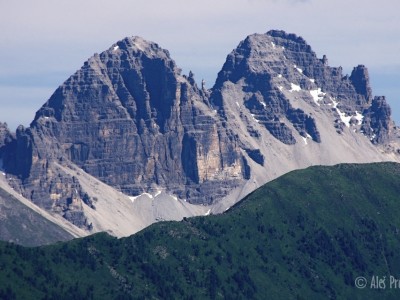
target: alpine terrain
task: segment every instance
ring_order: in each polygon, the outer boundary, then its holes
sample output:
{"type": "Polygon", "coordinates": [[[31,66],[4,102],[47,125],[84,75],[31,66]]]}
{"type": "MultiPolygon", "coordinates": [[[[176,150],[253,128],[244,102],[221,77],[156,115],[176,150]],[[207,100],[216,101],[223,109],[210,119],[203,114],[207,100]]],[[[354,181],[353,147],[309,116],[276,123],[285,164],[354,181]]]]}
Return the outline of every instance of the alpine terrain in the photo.
{"type": "Polygon", "coordinates": [[[357,165],[316,166],[291,172],[269,183],[252,193],[225,213],[213,216],[188,218],[180,222],[159,222],[129,237],[120,239],[101,233],[67,242],[30,249],[0,241],[0,298],[5,299],[358,299],[398,299],[398,283],[400,270],[399,235],[400,221],[399,217],[400,163],[378,163],[357,165]],[[360,277],[365,279],[365,286],[357,284],[360,277]],[[386,283],[378,285],[378,279],[386,283]]]}
{"type": "Polygon", "coordinates": [[[348,162],[357,163],[388,161],[400,161],[399,130],[391,119],[391,110],[383,96],[372,96],[367,68],[362,65],[355,67],[350,75],[343,75],[341,67],[330,67],[326,55],[319,59],[302,37],[275,30],[266,33],[250,35],[228,55],[212,89],[196,84],[193,74],[183,75],[167,51],[155,43],[136,37],[126,38],[114,44],[107,50],[90,58],[80,69],[63,83],[37,112],[29,128],[19,127],[14,134],[2,122],[0,126],[1,188],[20,202],[33,203],[36,211],[74,236],[81,236],[105,230],[115,236],[127,236],[159,220],[180,220],[184,217],[221,213],[252,191],[269,181],[289,171],[314,165],[329,165],[348,162]]]}

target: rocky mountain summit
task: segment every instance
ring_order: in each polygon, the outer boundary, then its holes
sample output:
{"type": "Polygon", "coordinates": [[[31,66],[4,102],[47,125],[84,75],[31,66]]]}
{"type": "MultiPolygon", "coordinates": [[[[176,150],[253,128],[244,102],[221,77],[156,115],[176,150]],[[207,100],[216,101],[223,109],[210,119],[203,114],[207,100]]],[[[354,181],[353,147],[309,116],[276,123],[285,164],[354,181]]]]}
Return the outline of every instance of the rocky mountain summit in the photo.
{"type": "Polygon", "coordinates": [[[63,84],[37,113],[32,125],[36,132],[40,132],[55,139],[61,150],[56,152],[80,167],[86,172],[129,195],[138,195],[144,192],[151,192],[159,187],[165,188],[182,199],[189,199],[194,203],[210,203],[220,196],[226,194],[225,190],[235,186],[238,179],[245,177],[244,162],[232,135],[223,125],[216,114],[212,112],[205,93],[197,88],[193,78],[180,75],[180,71],[170,57],[168,51],[161,49],[157,44],[148,42],[138,37],[123,39],[101,55],[95,55],[75,74],[63,84]]]}
{"type": "Polygon", "coordinates": [[[302,138],[308,138],[317,143],[321,143],[321,137],[312,114],[307,114],[301,107],[304,103],[313,104],[316,109],[323,109],[327,107],[333,111],[334,123],[338,133],[342,133],[345,127],[352,125],[362,125],[361,131],[375,144],[388,142],[393,125],[390,119],[390,109],[382,96],[373,98],[369,82],[368,70],[362,64],[354,68],[350,76],[343,76],[341,67],[335,68],[329,66],[326,56],[319,60],[308,44],[300,37],[280,31],[271,31],[266,34],[257,34],[249,36],[228,57],[219,75],[213,91],[212,102],[224,110],[221,92],[228,83],[240,85],[245,94],[244,103],[244,108],[251,113],[252,119],[263,125],[275,138],[288,145],[295,144],[296,140],[293,134],[293,128],[302,138]],[[282,122],[283,118],[289,123],[282,122]]]}
{"type": "Polygon", "coordinates": [[[157,220],[223,211],[242,197],[266,182],[291,170],[315,164],[332,164],[346,162],[399,161],[398,129],[390,118],[391,111],[384,97],[373,97],[366,66],[356,66],[350,76],[343,75],[341,67],[330,67],[326,55],[319,59],[302,37],[274,30],[264,34],[251,34],[229,54],[213,88],[209,90],[197,86],[192,73],[184,76],[167,51],[156,44],[138,37],[126,38],[113,45],[107,50],[90,58],[79,70],[62,84],[39,110],[29,128],[19,127],[15,134],[10,133],[6,126],[0,122],[0,155],[9,185],[16,191],[43,209],[62,216],[77,226],[89,232],[107,230],[116,235],[127,235],[157,220]],[[113,209],[122,214],[119,220],[114,220],[113,209]],[[124,223],[125,231],[117,231],[124,223]]]}

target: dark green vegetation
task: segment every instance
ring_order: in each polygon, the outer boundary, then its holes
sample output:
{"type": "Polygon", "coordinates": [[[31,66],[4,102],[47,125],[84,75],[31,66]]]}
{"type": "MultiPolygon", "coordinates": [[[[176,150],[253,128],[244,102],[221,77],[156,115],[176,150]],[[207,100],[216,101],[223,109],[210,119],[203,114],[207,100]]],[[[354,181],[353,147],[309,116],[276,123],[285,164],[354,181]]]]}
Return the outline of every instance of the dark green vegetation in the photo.
{"type": "Polygon", "coordinates": [[[58,241],[64,241],[71,240],[73,236],[57,225],[51,222],[33,210],[23,204],[13,196],[1,188],[0,189],[0,240],[7,241],[26,246],[34,246],[54,243],[58,241]]]}
{"type": "Polygon", "coordinates": [[[178,222],[164,222],[155,224],[133,236],[119,240],[102,233],[86,238],[39,248],[26,248],[5,243],[0,244],[0,298],[69,299],[233,299],[324,299],[328,298],[347,299],[398,299],[400,290],[390,289],[389,274],[400,278],[400,165],[392,163],[362,165],[340,165],[333,167],[314,167],[289,173],[257,190],[223,215],[193,218],[178,222]],[[386,276],[386,289],[370,289],[371,275],[386,276]],[[354,286],[354,279],[359,276],[366,276],[369,286],[361,291],[354,286]]]}

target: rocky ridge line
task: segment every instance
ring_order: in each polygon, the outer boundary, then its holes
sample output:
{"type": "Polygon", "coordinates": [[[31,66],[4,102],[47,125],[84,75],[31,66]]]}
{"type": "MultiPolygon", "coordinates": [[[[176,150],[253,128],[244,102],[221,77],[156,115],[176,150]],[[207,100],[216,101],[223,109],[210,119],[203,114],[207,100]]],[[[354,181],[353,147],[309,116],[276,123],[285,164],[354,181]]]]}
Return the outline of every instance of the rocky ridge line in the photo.
{"type": "Polygon", "coordinates": [[[0,124],[0,153],[10,186],[37,205],[62,216],[77,226],[89,230],[102,220],[96,220],[97,194],[88,187],[84,188],[79,174],[89,174],[110,186],[134,198],[147,193],[152,195],[164,191],[175,199],[195,204],[210,205],[213,212],[221,212],[243,196],[267,181],[291,170],[315,164],[330,164],[342,162],[366,162],[388,160],[398,161],[398,130],[390,117],[391,110],[384,97],[372,97],[367,68],[362,65],[355,67],[350,76],[343,75],[341,68],[329,67],[326,55],[319,59],[302,37],[275,30],[263,34],[251,34],[229,55],[212,89],[208,91],[197,86],[192,73],[187,76],[183,75],[166,50],[139,37],[126,38],[113,45],[107,50],[90,58],[80,69],[61,85],[39,110],[29,128],[19,127],[13,136],[4,124],[0,124]]]}

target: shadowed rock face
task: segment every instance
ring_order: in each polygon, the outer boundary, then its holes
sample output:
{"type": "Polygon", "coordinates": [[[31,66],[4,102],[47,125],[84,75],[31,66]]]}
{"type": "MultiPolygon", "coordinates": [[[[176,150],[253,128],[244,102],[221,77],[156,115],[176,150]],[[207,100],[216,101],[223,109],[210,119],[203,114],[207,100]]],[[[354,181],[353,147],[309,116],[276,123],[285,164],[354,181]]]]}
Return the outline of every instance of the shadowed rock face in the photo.
{"type": "Polygon", "coordinates": [[[255,34],[248,37],[229,55],[211,91],[198,88],[192,75],[183,76],[167,51],[139,37],[127,38],[116,43],[106,51],[90,58],[83,67],[62,84],[36,114],[30,128],[19,127],[15,137],[0,123],[0,146],[5,169],[12,178],[10,184],[37,205],[61,214],[79,227],[90,228],[81,206],[86,205],[95,210],[95,202],[82,188],[78,179],[63,172],[59,165],[75,166],[129,195],[134,196],[161,188],[191,203],[200,204],[216,203],[236,187],[242,187],[253,175],[252,163],[267,171],[259,172],[258,183],[263,181],[272,160],[267,160],[269,146],[297,147],[299,142],[322,144],[324,137],[316,116],[326,115],[334,134],[343,134],[347,127],[364,135],[375,144],[383,144],[391,139],[393,123],[390,119],[390,109],[383,97],[372,97],[367,68],[361,65],[355,68],[350,76],[343,76],[341,68],[329,67],[327,57],[319,59],[302,37],[280,31],[271,31],[265,34],[255,34]],[[241,122],[234,121],[231,116],[237,117],[241,122]],[[274,142],[265,143],[272,137],[274,142]]]}
{"type": "Polygon", "coordinates": [[[383,144],[389,141],[391,135],[394,127],[394,122],[390,119],[391,114],[391,110],[389,105],[388,105],[384,96],[379,97],[374,97],[371,106],[367,108],[364,112],[365,119],[362,128],[366,134],[370,137],[371,142],[375,144],[383,144]]]}
{"type": "MultiPolygon", "coordinates": [[[[156,44],[135,37],[122,40],[103,53],[95,55],[86,62],[82,68],[61,85],[37,113],[30,129],[18,128],[16,142],[10,146],[16,154],[7,166],[7,170],[21,180],[23,193],[41,206],[51,209],[59,209],[65,216],[79,226],[86,226],[80,207],[85,195],[73,178],[62,176],[51,166],[52,161],[71,161],[92,175],[130,195],[136,195],[162,187],[191,202],[205,204],[213,202],[222,197],[246,177],[245,164],[234,137],[210,106],[205,92],[198,89],[193,79],[182,76],[168,52],[156,44]]],[[[91,204],[90,199],[86,199],[87,204],[91,204]]]]}
{"type": "Polygon", "coordinates": [[[363,102],[370,103],[371,103],[372,97],[372,91],[369,84],[369,76],[367,68],[363,65],[358,65],[360,66],[355,67],[352,72],[350,77],[349,78],[356,91],[362,97],[361,99],[365,101],[363,102]]]}
{"type": "Polygon", "coordinates": [[[7,123],[4,123],[0,122],[0,151],[5,144],[10,143],[12,139],[12,135],[8,128],[7,123]]]}

